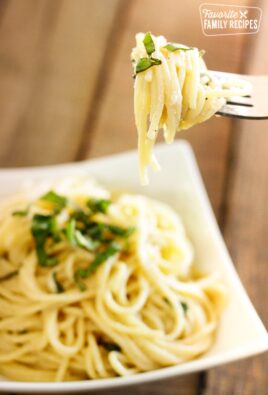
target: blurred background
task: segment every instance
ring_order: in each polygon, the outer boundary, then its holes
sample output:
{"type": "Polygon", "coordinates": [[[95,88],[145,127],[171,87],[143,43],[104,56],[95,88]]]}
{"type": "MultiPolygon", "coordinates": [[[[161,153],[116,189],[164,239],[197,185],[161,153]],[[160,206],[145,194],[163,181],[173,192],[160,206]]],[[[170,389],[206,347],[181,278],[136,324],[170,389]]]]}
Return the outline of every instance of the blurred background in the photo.
{"type": "MultiPolygon", "coordinates": [[[[130,52],[135,43],[134,36],[137,31],[150,31],[156,35],[163,34],[171,41],[183,43],[206,50],[205,61],[210,69],[241,73],[268,74],[268,53],[267,49],[268,25],[268,0],[219,1],[224,4],[258,6],[264,11],[259,34],[207,37],[202,32],[199,13],[200,0],[183,1],[175,0],[0,0],[0,167],[35,166],[67,162],[111,154],[136,147],[137,141],[133,113],[133,85],[130,52]]],[[[192,143],[214,210],[242,280],[264,322],[268,325],[268,310],[265,302],[268,298],[267,245],[268,221],[268,211],[266,202],[268,194],[268,121],[236,121],[226,118],[214,117],[207,122],[179,135],[192,143]]],[[[173,380],[167,385],[143,386],[132,392],[142,394],[170,394],[203,394],[207,395],[256,394],[261,395],[268,394],[268,357],[264,355],[247,361],[212,370],[207,373],[173,380]]]]}

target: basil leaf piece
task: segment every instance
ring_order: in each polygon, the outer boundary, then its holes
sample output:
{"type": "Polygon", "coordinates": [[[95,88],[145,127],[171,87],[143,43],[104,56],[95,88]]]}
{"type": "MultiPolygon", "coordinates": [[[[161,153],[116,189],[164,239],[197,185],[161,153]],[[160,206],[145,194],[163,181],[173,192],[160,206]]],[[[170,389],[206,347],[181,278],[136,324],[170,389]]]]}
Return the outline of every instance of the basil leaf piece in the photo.
{"type": "Polygon", "coordinates": [[[90,238],[85,236],[78,230],[76,230],[75,234],[75,238],[78,246],[80,247],[84,247],[86,249],[90,251],[94,251],[99,245],[100,243],[97,241],[95,241],[90,238]]]}
{"type": "Polygon", "coordinates": [[[52,276],[54,281],[57,292],[57,293],[61,293],[65,292],[65,290],[62,284],[58,281],[56,272],[53,272],[52,276]]]}
{"type": "Polygon", "coordinates": [[[35,214],[32,219],[32,226],[31,230],[34,237],[42,237],[44,238],[50,236],[54,236],[56,232],[56,222],[55,217],[51,215],[47,215],[35,214]]]}
{"type": "Polygon", "coordinates": [[[85,236],[81,231],[76,229],[76,223],[75,219],[72,219],[66,226],[66,234],[67,238],[72,245],[82,247],[88,250],[92,251],[96,249],[99,245],[99,242],[93,240],[89,237],[85,236]]]}
{"type": "Polygon", "coordinates": [[[130,236],[135,230],[135,227],[124,228],[114,225],[108,225],[108,227],[109,231],[115,235],[126,238],[130,236]]]}
{"type": "Polygon", "coordinates": [[[80,268],[76,271],[77,275],[78,276],[82,278],[86,278],[88,277],[96,271],[96,269],[110,257],[117,253],[121,250],[121,248],[118,244],[114,243],[112,243],[103,251],[98,253],[93,261],[86,269],[80,268]]]}
{"type": "Polygon", "coordinates": [[[106,349],[107,351],[112,352],[110,351],[115,351],[119,352],[121,351],[121,347],[117,344],[116,343],[108,342],[101,340],[97,343],[106,349]]]}
{"type": "Polygon", "coordinates": [[[179,46],[176,44],[169,43],[162,48],[164,48],[170,51],[170,52],[174,52],[178,50],[186,51],[194,49],[191,47],[187,48],[179,46]]]}
{"type": "Polygon", "coordinates": [[[77,210],[70,216],[78,222],[82,224],[84,227],[88,227],[91,226],[92,222],[89,217],[89,215],[84,212],[84,211],[80,209],[78,210],[77,210]]]}
{"type": "Polygon", "coordinates": [[[49,256],[45,250],[45,240],[41,239],[42,240],[37,240],[36,247],[36,251],[39,264],[44,267],[52,267],[58,264],[58,261],[56,257],[53,257],[49,256]]]}
{"type": "Polygon", "coordinates": [[[87,207],[92,211],[90,212],[96,213],[100,212],[102,213],[106,213],[111,203],[112,202],[106,199],[89,199],[87,203],[87,207]]]}
{"type": "Polygon", "coordinates": [[[52,237],[55,241],[58,237],[55,217],[50,215],[35,214],[32,219],[32,226],[31,228],[32,234],[35,239],[37,257],[38,257],[39,264],[46,267],[50,267],[56,265],[58,262],[55,257],[51,257],[46,253],[45,249],[45,245],[47,238],[52,237]]]}
{"type": "Polygon", "coordinates": [[[151,35],[150,32],[147,32],[144,37],[143,42],[144,45],[147,53],[150,57],[155,50],[155,46],[151,35]]]}
{"type": "Polygon", "coordinates": [[[67,198],[63,196],[59,195],[52,190],[41,196],[40,200],[44,200],[53,203],[55,206],[55,213],[59,213],[66,205],[67,201],[67,198]]]}
{"type": "Polygon", "coordinates": [[[159,65],[163,62],[159,59],[155,58],[151,57],[152,58],[141,58],[137,64],[136,67],[135,72],[136,70],[136,74],[140,72],[142,72],[146,70],[155,65],[159,65]]]}
{"type": "Polygon", "coordinates": [[[184,314],[186,314],[189,308],[188,304],[185,302],[182,301],[180,302],[184,312],[184,314]]]}
{"type": "Polygon", "coordinates": [[[66,235],[67,238],[71,245],[75,246],[77,245],[75,235],[76,227],[76,223],[75,219],[70,219],[72,220],[68,222],[65,229],[66,235]]]}
{"type": "Polygon", "coordinates": [[[27,216],[27,215],[29,211],[30,210],[27,209],[23,210],[17,210],[12,212],[12,216],[17,216],[22,217],[27,216]]]}

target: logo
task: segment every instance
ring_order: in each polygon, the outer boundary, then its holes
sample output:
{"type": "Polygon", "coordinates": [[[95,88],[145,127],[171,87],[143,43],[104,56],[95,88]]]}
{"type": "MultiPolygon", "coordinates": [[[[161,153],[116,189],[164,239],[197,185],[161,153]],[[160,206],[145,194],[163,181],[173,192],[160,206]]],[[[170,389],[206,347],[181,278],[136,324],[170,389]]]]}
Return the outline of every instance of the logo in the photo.
{"type": "Polygon", "coordinates": [[[203,33],[207,36],[247,34],[254,34],[258,33],[260,26],[262,14],[262,10],[258,7],[241,6],[233,5],[214,4],[202,3],[199,8],[203,33]]]}

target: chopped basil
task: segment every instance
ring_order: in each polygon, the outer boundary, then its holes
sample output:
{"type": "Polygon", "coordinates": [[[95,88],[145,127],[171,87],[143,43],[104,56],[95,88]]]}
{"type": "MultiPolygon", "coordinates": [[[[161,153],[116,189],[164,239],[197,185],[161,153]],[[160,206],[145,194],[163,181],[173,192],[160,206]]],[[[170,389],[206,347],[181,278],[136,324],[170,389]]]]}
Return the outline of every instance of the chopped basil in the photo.
{"type": "Polygon", "coordinates": [[[86,249],[92,251],[96,249],[99,246],[99,242],[93,240],[89,237],[82,234],[81,230],[76,229],[76,223],[75,219],[73,219],[67,224],[66,229],[66,234],[67,238],[73,246],[78,246],[86,249]]]}
{"type": "Polygon", "coordinates": [[[106,349],[107,351],[112,352],[110,351],[115,351],[119,352],[121,351],[121,347],[117,344],[116,343],[108,342],[101,340],[97,343],[106,349]]]}
{"type": "Polygon", "coordinates": [[[18,275],[18,270],[14,270],[16,271],[13,271],[1,277],[0,278],[0,282],[6,281],[12,278],[17,275],[18,275]]]}
{"type": "Polygon", "coordinates": [[[56,231],[56,221],[54,216],[50,215],[35,214],[32,219],[32,232],[33,236],[37,238],[40,237],[44,238],[50,236],[54,236],[56,231]]]}
{"type": "Polygon", "coordinates": [[[75,275],[77,280],[77,277],[83,278],[87,278],[88,277],[96,271],[96,269],[110,257],[117,253],[121,250],[121,248],[118,244],[114,243],[112,243],[103,251],[98,253],[92,263],[86,268],[80,268],[76,271],[75,275]]]}
{"type": "Polygon", "coordinates": [[[100,212],[102,213],[106,213],[111,203],[112,202],[106,199],[90,199],[87,203],[88,208],[92,211],[90,212],[96,213],[100,212]]]}
{"type": "Polygon", "coordinates": [[[75,246],[77,245],[75,235],[76,227],[76,223],[75,219],[73,219],[69,222],[68,222],[65,229],[66,229],[66,236],[71,245],[75,246]]]}
{"type": "Polygon", "coordinates": [[[90,226],[92,222],[90,220],[89,215],[84,212],[83,210],[79,209],[80,210],[76,210],[71,216],[85,227],[86,227],[90,226]]]}
{"type": "MultiPolygon", "coordinates": [[[[126,239],[136,230],[132,227],[127,228],[103,222],[92,221],[93,213],[106,213],[111,201],[106,199],[90,199],[87,203],[87,209],[84,210],[80,208],[71,213],[69,221],[61,228],[57,223],[57,214],[67,205],[67,198],[59,195],[53,191],[49,191],[39,199],[51,202],[55,205],[53,214],[48,215],[38,214],[34,214],[32,218],[31,230],[35,243],[35,248],[39,264],[44,267],[52,267],[59,263],[57,257],[50,254],[47,249],[54,242],[64,239],[68,241],[72,246],[84,248],[90,251],[95,251],[95,257],[91,263],[85,268],[78,268],[74,275],[74,280],[81,291],[85,291],[86,287],[82,280],[86,278],[95,272],[99,265],[105,262],[107,259],[123,249],[124,247],[116,243],[116,239],[126,239]]],[[[56,289],[58,293],[64,292],[64,288],[57,278],[56,273],[52,274],[56,289]]]]}
{"type": "Polygon", "coordinates": [[[150,32],[147,32],[144,37],[143,42],[144,45],[147,53],[150,57],[155,50],[155,46],[151,35],[150,32]]]}
{"type": "Polygon", "coordinates": [[[56,257],[53,257],[49,256],[45,250],[45,245],[43,241],[37,241],[36,247],[36,251],[38,259],[38,261],[41,266],[48,267],[52,267],[59,263],[56,257]]]}
{"type": "Polygon", "coordinates": [[[107,228],[107,225],[103,223],[93,222],[92,222],[88,224],[87,229],[87,233],[92,239],[102,241],[102,242],[107,240],[106,239],[104,236],[104,232],[107,228]]]}
{"type": "Polygon", "coordinates": [[[141,58],[137,64],[136,67],[135,72],[136,70],[136,74],[140,72],[142,72],[146,70],[155,65],[159,65],[163,62],[159,59],[155,58],[151,57],[152,58],[141,58]]]}
{"type": "Polygon", "coordinates": [[[23,210],[17,210],[13,212],[12,213],[13,216],[17,216],[22,217],[27,216],[29,210],[27,209],[23,210]]]}
{"type": "Polygon", "coordinates": [[[92,240],[90,237],[85,236],[78,230],[76,230],[75,235],[76,241],[78,246],[83,247],[88,250],[93,251],[99,246],[99,242],[97,241],[92,240]]]}
{"type": "Polygon", "coordinates": [[[59,263],[55,257],[50,257],[45,250],[45,244],[47,239],[52,237],[55,241],[58,237],[56,225],[56,221],[54,216],[48,215],[35,214],[33,217],[31,230],[33,235],[35,239],[36,247],[36,251],[38,259],[40,265],[47,267],[53,266],[59,263]]]}
{"type": "Polygon", "coordinates": [[[186,51],[194,49],[191,47],[183,47],[179,46],[176,44],[169,43],[162,48],[164,48],[171,52],[174,52],[178,50],[186,51]]]}
{"type": "Polygon", "coordinates": [[[93,222],[91,226],[87,229],[87,233],[95,240],[98,240],[105,243],[112,241],[111,237],[113,236],[117,236],[122,238],[126,238],[130,236],[135,230],[135,228],[133,227],[125,228],[115,225],[93,222]]]}
{"type": "Polygon", "coordinates": [[[107,225],[107,229],[112,233],[115,235],[125,238],[129,237],[135,230],[135,227],[124,228],[114,225],[107,225]]]}
{"type": "Polygon", "coordinates": [[[185,302],[182,301],[180,302],[184,312],[184,314],[186,314],[189,308],[188,304],[185,302]]]}
{"type": "Polygon", "coordinates": [[[45,195],[41,196],[40,200],[44,200],[53,203],[55,207],[54,211],[56,212],[54,213],[58,213],[66,206],[67,200],[67,198],[58,194],[51,190],[52,191],[47,192],[45,195]]]}
{"type": "Polygon", "coordinates": [[[53,272],[52,276],[54,281],[57,293],[63,293],[65,290],[62,284],[58,281],[56,272],[53,272]]]}

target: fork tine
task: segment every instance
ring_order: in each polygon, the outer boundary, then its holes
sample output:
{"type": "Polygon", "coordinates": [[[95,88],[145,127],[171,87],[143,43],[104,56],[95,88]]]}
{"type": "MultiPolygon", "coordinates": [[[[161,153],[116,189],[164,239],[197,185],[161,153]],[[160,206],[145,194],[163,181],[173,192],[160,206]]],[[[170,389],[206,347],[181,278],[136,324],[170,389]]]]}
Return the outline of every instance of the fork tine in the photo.
{"type": "Polygon", "coordinates": [[[219,115],[238,118],[253,119],[268,119],[268,76],[260,76],[242,75],[217,72],[212,72],[216,77],[224,79],[242,79],[252,84],[252,91],[251,95],[246,96],[242,97],[228,97],[226,104],[216,113],[219,115]]]}
{"type": "Polygon", "coordinates": [[[253,105],[253,101],[252,97],[235,96],[228,98],[227,103],[228,104],[233,104],[252,107],[253,105]]]}
{"type": "Polygon", "coordinates": [[[223,116],[238,118],[245,118],[245,112],[244,115],[241,111],[241,108],[235,105],[231,105],[228,104],[224,105],[223,105],[219,111],[217,111],[216,115],[223,116]]]}
{"type": "Polygon", "coordinates": [[[237,118],[248,119],[254,120],[263,119],[268,119],[268,115],[262,114],[256,112],[256,108],[253,105],[252,107],[229,104],[226,104],[215,114],[218,115],[237,118]]]}

